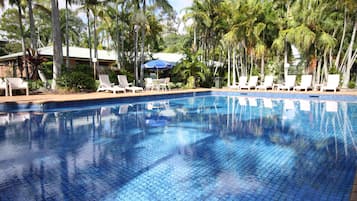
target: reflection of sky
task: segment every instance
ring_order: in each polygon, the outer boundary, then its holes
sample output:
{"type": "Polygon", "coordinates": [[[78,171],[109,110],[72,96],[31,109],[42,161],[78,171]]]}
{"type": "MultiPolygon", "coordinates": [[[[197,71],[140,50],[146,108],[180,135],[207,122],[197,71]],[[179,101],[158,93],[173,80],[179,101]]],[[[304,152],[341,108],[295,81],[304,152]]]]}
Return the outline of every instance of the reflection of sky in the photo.
{"type": "MultiPolygon", "coordinates": [[[[166,200],[174,198],[178,200],[243,200],[270,197],[272,201],[277,192],[287,200],[324,195],[329,196],[333,190],[336,198],[344,200],[348,197],[355,169],[356,141],[355,113],[357,105],[341,102],[334,104],[323,102],[307,102],[296,100],[274,100],[239,97],[207,96],[203,97],[172,99],[168,101],[153,101],[149,103],[111,106],[93,109],[43,114],[29,113],[1,114],[0,150],[0,200],[20,200],[24,197],[34,200],[42,196],[48,200],[53,196],[69,199],[79,198],[86,199],[151,200],[166,200]],[[148,120],[157,121],[165,120],[163,124],[149,125],[148,120]],[[14,189],[19,192],[22,198],[12,195],[14,189]]],[[[327,201],[335,197],[326,197],[327,201]]]]}

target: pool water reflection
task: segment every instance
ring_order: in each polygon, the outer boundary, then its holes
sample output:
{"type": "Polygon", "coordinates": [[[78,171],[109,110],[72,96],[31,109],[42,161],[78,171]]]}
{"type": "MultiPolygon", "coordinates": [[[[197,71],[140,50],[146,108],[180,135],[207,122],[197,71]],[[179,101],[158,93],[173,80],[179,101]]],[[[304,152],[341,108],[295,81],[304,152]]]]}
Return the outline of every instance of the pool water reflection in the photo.
{"type": "Polygon", "coordinates": [[[357,163],[357,104],[344,102],[277,99],[246,97],[203,96],[199,97],[162,100],[143,103],[121,104],[95,108],[45,113],[34,112],[0,113],[0,200],[263,200],[349,200],[357,163]]]}

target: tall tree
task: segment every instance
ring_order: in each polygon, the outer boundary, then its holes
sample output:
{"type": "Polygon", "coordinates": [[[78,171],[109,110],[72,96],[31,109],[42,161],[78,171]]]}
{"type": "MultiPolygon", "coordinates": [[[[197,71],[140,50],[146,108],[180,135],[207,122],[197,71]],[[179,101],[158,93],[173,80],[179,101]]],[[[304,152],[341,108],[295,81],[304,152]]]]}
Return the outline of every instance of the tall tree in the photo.
{"type": "Polygon", "coordinates": [[[350,80],[352,67],[355,63],[357,59],[357,50],[356,45],[357,19],[356,12],[357,6],[357,2],[354,0],[342,0],[343,9],[345,13],[344,15],[343,28],[343,35],[340,43],[340,47],[336,60],[336,66],[342,71],[343,75],[343,82],[342,86],[347,87],[350,80]],[[342,61],[339,60],[341,54],[342,48],[345,42],[345,38],[346,28],[350,23],[351,30],[350,41],[349,39],[348,47],[345,53],[345,59],[342,61]]]}
{"type": "Polygon", "coordinates": [[[69,57],[70,59],[69,50],[69,30],[68,26],[69,16],[68,17],[69,13],[69,9],[68,7],[70,3],[71,5],[71,0],[66,0],[65,4],[65,8],[66,14],[65,13],[66,18],[65,16],[66,22],[65,31],[66,35],[65,39],[66,45],[66,64],[65,66],[67,70],[69,67],[69,57]]]}
{"type": "Polygon", "coordinates": [[[35,29],[35,22],[34,18],[33,9],[32,9],[33,7],[32,0],[27,0],[28,7],[28,11],[30,26],[30,32],[31,44],[31,48],[35,50],[37,49],[37,39],[35,29]]]}
{"type": "Polygon", "coordinates": [[[78,11],[84,10],[86,13],[87,17],[88,35],[90,54],[90,60],[91,66],[93,61],[93,71],[94,77],[96,80],[97,69],[96,69],[98,65],[98,47],[97,28],[97,19],[98,15],[97,10],[98,12],[98,8],[102,7],[105,5],[102,1],[98,0],[81,0],[83,6],[79,8],[78,7],[78,11]],[[93,46],[94,50],[94,58],[93,60],[92,55],[91,46],[92,48],[91,40],[92,36],[91,31],[91,25],[90,16],[92,13],[93,19],[92,23],[93,27],[93,38],[94,42],[93,46]]]}
{"type": "MultiPolygon", "coordinates": [[[[144,58],[145,44],[145,40],[147,28],[147,20],[140,21],[145,23],[141,25],[141,49],[140,66],[139,64],[140,72],[140,83],[143,84],[144,76],[144,69],[140,67],[143,65],[145,57],[144,58]]],[[[157,7],[162,9],[166,12],[173,12],[172,6],[169,4],[167,0],[151,0],[151,4],[152,3],[157,7]]],[[[146,16],[147,2],[147,0],[141,0],[141,11],[143,16],[146,16]]],[[[139,2],[138,0],[138,7],[140,7],[139,2]]]]}
{"type": "Polygon", "coordinates": [[[27,79],[29,79],[29,74],[27,62],[25,58],[26,56],[26,49],[25,38],[23,25],[22,18],[23,18],[22,11],[21,0],[9,0],[9,3],[12,5],[16,5],[18,9],[18,18],[20,29],[21,39],[21,43],[23,55],[22,63],[24,68],[25,68],[26,78],[27,79]]]}
{"type": "Polygon", "coordinates": [[[57,82],[59,77],[60,77],[62,64],[63,64],[63,59],[62,44],[61,35],[60,24],[59,15],[58,0],[51,0],[51,4],[52,28],[53,48],[53,76],[52,89],[56,90],[57,86],[57,82]]]}

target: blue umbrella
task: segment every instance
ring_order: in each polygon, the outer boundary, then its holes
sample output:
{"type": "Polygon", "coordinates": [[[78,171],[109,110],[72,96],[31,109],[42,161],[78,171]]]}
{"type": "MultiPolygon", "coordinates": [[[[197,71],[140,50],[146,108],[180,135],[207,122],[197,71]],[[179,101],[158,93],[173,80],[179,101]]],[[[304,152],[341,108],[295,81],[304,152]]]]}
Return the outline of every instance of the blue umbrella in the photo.
{"type": "Polygon", "coordinates": [[[153,60],[146,62],[143,66],[143,68],[148,69],[155,69],[157,73],[157,79],[158,77],[158,70],[161,70],[170,69],[174,66],[171,63],[163,60],[153,60]]]}

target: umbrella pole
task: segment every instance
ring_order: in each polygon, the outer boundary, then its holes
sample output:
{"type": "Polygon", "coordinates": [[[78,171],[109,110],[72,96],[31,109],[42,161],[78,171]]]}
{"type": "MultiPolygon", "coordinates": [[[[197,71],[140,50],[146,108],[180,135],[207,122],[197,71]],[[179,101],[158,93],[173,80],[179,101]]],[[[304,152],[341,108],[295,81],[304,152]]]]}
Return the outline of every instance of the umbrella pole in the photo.
{"type": "Polygon", "coordinates": [[[158,68],[156,68],[156,71],[157,79],[159,79],[158,76],[158,68]]]}

